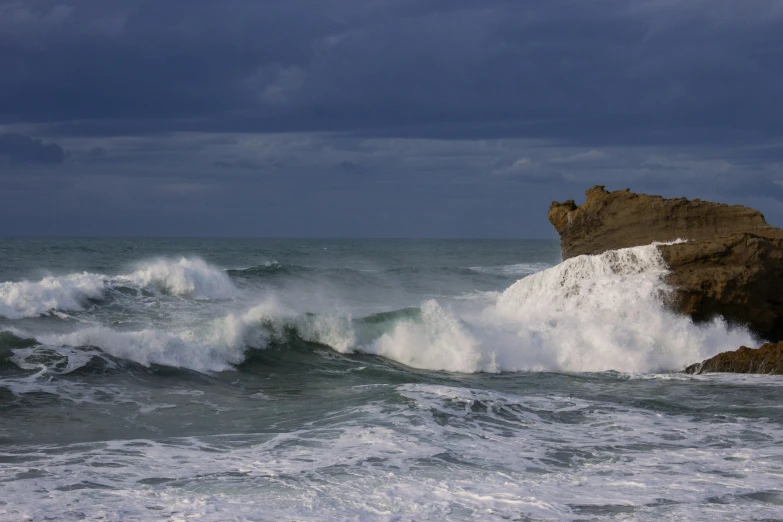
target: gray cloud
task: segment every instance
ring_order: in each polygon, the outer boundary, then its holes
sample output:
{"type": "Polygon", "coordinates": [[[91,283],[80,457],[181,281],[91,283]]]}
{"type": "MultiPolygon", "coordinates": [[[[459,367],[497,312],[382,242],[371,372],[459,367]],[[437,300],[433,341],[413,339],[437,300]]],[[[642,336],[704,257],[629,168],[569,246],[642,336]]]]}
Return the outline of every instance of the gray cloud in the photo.
{"type": "Polygon", "coordinates": [[[449,138],[540,137],[580,144],[702,142],[745,131],[751,139],[780,134],[783,127],[783,74],[777,65],[783,61],[783,11],[776,0],[694,0],[687,5],[666,0],[609,0],[595,4],[572,0],[515,2],[488,0],[484,2],[327,0],[317,3],[184,0],[165,2],[72,0],[68,5],[42,0],[6,3],[0,30],[0,66],[6,73],[0,83],[0,115],[7,121],[57,122],[48,130],[81,134],[141,133],[159,130],[249,132],[349,131],[365,135],[449,138]]]}
{"type": "Polygon", "coordinates": [[[0,134],[0,165],[4,157],[6,162],[13,164],[60,164],[65,160],[66,156],[64,149],[55,143],[51,143],[45,144],[41,139],[34,139],[26,135],[15,133],[8,133],[4,134],[0,134]]]}
{"type": "Polygon", "coordinates": [[[31,233],[46,233],[51,223],[75,233],[164,233],[157,224],[177,215],[165,233],[308,235],[549,235],[545,206],[553,199],[571,199],[593,184],[754,204],[783,224],[783,68],[783,8],[778,0],[604,0],[596,3],[579,0],[331,0],[313,1],[197,0],[0,0],[0,130],[18,137],[0,139],[0,182],[6,187],[36,187],[37,206],[26,196],[1,209],[0,222],[29,224],[31,233]],[[63,185],[48,184],[55,162],[63,185]],[[41,204],[60,219],[38,217],[41,204]],[[48,145],[26,136],[44,136],[58,143],[48,145]]]}
{"type": "Polygon", "coordinates": [[[217,160],[213,162],[213,166],[228,169],[239,169],[258,170],[263,168],[263,165],[253,160],[241,159],[236,160],[217,160]]]}
{"type": "Polygon", "coordinates": [[[518,159],[512,163],[492,171],[490,175],[504,177],[518,181],[534,183],[540,183],[553,184],[561,182],[565,179],[561,170],[553,167],[550,163],[556,163],[556,161],[544,162],[537,162],[525,157],[518,159]]]}

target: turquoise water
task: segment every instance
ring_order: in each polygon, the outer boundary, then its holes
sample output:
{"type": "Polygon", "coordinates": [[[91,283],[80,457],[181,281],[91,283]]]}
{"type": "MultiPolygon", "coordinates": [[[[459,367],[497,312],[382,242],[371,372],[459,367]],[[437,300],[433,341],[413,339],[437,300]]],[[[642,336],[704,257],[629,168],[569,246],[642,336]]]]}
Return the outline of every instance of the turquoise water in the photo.
{"type": "Polygon", "coordinates": [[[559,263],[559,250],[549,241],[149,239],[13,239],[0,242],[0,476],[0,518],[7,520],[542,520],[777,519],[783,508],[783,415],[780,405],[783,381],[775,377],[718,375],[694,377],[678,373],[687,364],[754,339],[719,323],[697,327],[659,305],[667,290],[660,277],[666,270],[651,247],[559,263]]]}

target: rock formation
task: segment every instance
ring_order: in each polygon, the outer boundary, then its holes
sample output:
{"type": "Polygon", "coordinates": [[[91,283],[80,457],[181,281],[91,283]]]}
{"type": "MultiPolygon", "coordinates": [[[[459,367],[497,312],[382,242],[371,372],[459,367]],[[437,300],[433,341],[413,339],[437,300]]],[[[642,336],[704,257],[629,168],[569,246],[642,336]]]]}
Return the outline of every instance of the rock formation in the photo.
{"type": "Polygon", "coordinates": [[[743,324],[765,339],[777,341],[783,339],[783,230],[770,226],[760,212],[748,208],[681,198],[671,199],[623,191],[607,192],[602,185],[588,189],[586,202],[578,207],[572,200],[562,203],[552,202],[548,217],[560,235],[564,259],[584,254],[597,254],[609,250],[684,239],[684,243],[661,245],[659,249],[670,269],[667,280],[674,290],[669,305],[676,311],[690,315],[695,321],[704,321],[719,315],[731,323],[743,324]]]}
{"type": "Polygon", "coordinates": [[[572,200],[561,203],[553,202],[547,216],[560,235],[564,259],[585,254],[599,254],[609,250],[645,245],[655,242],[668,242],[680,239],[691,241],[707,240],[747,233],[770,238],[783,238],[783,230],[770,226],[760,212],[749,208],[682,198],[666,199],[661,197],[634,193],[627,190],[609,192],[599,185],[586,191],[587,200],[579,207],[572,200]]]}
{"type": "Polygon", "coordinates": [[[783,342],[769,343],[757,349],[752,349],[744,346],[733,352],[724,352],[702,362],[688,367],[684,372],[692,374],[699,374],[713,372],[751,373],[783,375],[783,342]]]}

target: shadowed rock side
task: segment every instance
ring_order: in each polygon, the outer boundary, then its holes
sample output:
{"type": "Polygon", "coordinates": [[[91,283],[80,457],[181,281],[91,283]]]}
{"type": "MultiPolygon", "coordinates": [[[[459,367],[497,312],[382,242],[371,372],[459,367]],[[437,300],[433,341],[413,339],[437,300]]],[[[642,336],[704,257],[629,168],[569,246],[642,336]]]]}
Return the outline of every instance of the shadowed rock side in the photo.
{"type": "Polygon", "coordinates": [[[725,352],[697,364],[691,365],[684,372],[691,374],[699,374],[715,372],[748,373],[783,375],[783,342],[769,343],[757,349],[752,349],[744,346],[733,352],[725,352]]]}
{"type": "Polygon", "coordinates": [[[562,203],[552,202],[548,217],[561,236],[561,247],[565,259],[584,254],[597,254],[609,250],[684,239],[685,243],[661,245],[659,249],[670,269],[667,281],[674,289],[669,305],[674,310],[689,315],[698,322],[721,316],[731,323],[746,325],[762,338],[775,341],[783,339],[783,230],[770,226],[760,212],[748,208],[681,198],[671,199],[623,191],[607,192],[602,185],[588,189],[586,202],[578,207],[572,200],[562,203]]]}
{"type": "Polygon", "coordinates": [[[674,289],[669,305],[676,311],[690,316],[696,323],[721,316],[731,323],[746,325],[759,336],[767,340],[776,341],[783,339],[783,239],[761,237],[746,232],[728,236],[676,244],[658,246],[670,270],[666,278],[667,283],[674,289]]]}

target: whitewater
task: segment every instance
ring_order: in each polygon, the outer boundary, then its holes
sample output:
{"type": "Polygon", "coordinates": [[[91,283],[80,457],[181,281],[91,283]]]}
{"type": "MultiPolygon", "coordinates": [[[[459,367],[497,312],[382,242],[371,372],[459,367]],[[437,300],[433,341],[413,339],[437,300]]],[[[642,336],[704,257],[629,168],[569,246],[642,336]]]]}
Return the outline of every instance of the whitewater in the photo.
{"type": "Polygon", "coordinates": [[[181,240],[13,239],[0,244],[0,401],[1,519],[6,520],[376,520],[773,519],[783,510],[783,441],[780,379],[762,376],[687,376],[680,370],[720,352],[760,342],[747,331],[718,320],[700,325],[667,310],[666,266],[655,244],[560,261],[558,246],[548,241],[342,240],[181,240]]]}

